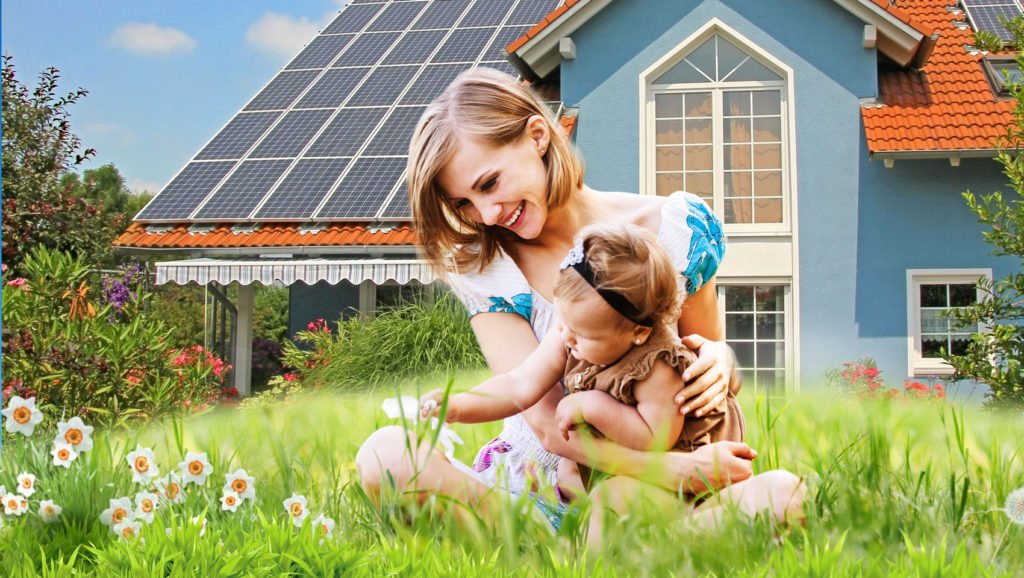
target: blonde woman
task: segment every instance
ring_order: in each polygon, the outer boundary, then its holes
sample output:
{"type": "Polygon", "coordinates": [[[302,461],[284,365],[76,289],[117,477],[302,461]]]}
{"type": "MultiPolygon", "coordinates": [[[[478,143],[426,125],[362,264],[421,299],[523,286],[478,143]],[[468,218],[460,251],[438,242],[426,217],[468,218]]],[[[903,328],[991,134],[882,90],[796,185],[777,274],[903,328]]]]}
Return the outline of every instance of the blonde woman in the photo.
{"type": "MultiPolygon", "coordinates": [[[[738,391],[733,353],[723,341],[714,277],[725,250],[720,223],[701,199],[683,192],[667,198],[597,191],[584,184],[582,163],[536,95],[512,77],[493,70],[475,68],[460,75],[424,112],[411,141],[407,178],[415,226],[426,258],[436,267],[445,271],[450,285],[468,309],[475,334],[493,374],[507,373],[526,359],[554,324],[553,292],[560,265],[572,248],[577,233],[588,224],[635,225],[651,231],[671,258],[687,296],[676,326],[684,344],[698,355],[681,376],[687,384],[675,394],[680,413],[700,417],[726,405],[729,393],[738,391]]],[[[389,483],[422,497],[438,492],[485,510],[495,485],[515,495],[555,483],[560,456],[618,477],[611,481],[621,486],[640,479],[673,490],[701,491],[706,479],[716,488],[751,477],[754,451],[742,442],[715,442],[689,453],[636,451],[602,438],[584,443],[574,431],[566,441],[559,430],[555,412],[564,391],[554,382],[539,403],[506,420],[501,435],[481,449],[471,469],[412,439],[398,426],[378,430],[362,445],[355,461],[363,487],[373,497],[389,483]]],[[[556,527],[565,508],[563,504],[543,504],[543,509],[556,527]]],[[[785,484],[748,487],[748,492],[786,492],[785,484]]]]}

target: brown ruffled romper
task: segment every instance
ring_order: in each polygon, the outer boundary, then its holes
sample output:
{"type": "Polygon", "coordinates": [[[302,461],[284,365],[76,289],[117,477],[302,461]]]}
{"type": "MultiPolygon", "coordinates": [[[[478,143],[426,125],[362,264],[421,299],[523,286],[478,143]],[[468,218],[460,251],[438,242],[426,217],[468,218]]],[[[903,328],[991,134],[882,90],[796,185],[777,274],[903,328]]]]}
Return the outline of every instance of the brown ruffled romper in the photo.
{"type": "MultiPolygon", "coordinates": [[[[634,348],[612,365],[602,366],[579,360],[569,354],[564,374],[563,383],[568,394],[591,390],[604,391],[622,403],[635,406],[634,385],[648,377],[656,361],[661,360],[676,368],[680,374],[696,359],[695,353],[683,345],[673,331],[664,327],[657,327],[645,343],[634,348]]],[[[744,416],[733,394],[729,392],[725,409],[716,409],[698,418],[687,414],[679,438],[673,448],[689,453],[701,446],[718,441],[743,441],[745,430],[744,416]]]]}

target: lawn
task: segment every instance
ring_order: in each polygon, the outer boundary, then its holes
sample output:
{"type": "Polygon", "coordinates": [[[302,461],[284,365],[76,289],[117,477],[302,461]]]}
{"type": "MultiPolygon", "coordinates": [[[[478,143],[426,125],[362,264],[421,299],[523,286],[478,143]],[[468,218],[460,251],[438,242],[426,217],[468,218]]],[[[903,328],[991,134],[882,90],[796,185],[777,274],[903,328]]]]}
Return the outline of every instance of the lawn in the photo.
{"type": "MultiPolygon", "coordinates": [[[[353,458],[363,439],[376,428],[391,422],[379,406],[398,392],[380,389],[371,392],[297,395],[286,402],[255,409],[224,408],[180,420],[156,423],[137,431],[94,435],[94,447],[66,468],[55,466],[50,451],[58,415],[47,415],[32,437],[5,437],[0,483],[13,492],[22,471],[37,476],[28,514],[4,516],[0,539],[0,574],[7,576],[47,575],[214,576],[342,575],[361,576],[628,576],[1020,576],[1024,565],[1024,526],[1013,524],[1003,508],[1007,494],[1024,484],[1024,421],[938,401],[885,400],[873,401],[806,395],[768,403],[747,392],[741,397],[748,420],[748,442],[760,452],[754,471],[783,467],[807,479],[806,528],[779,529],[764,521],[731,517],[719,531],[699,533],[688,526],[683,511],[637,512],[609,531],[606,547],[598,553],[585,549],[586,506],[555,535],[511,500],[496,519],[459,525],[451,518],[459,505],[417,510],[393,504],[372,507],[354,484],[353,458]],[[138,446],[152,448],[160,476],[177,469],[188,451],[205,452],[213,471],[204,485],[187,485],[182,503],[164,504],[133,540],[120,538],[100,521],[112,498],[132,497],[141,490],[125,457],[138,446]],[[220,507],[225,475],[241,468],[254,478],[255,497],[231,512],[220,507]],[[303,528],[295,528],[282,503],[296,493],[307,499],[303,528]],[[47,523],[36,513],[39,501],[49,499],[64,508],[55,522],[47,523]],[[336,523],[326,538],[313,520],[322,513],[336,523]]],[[[455,454],[465,461],[500,428],[497,423],[484,426],[453,426],[465,441],[455,454]]],[[[455,388],[472,386],[482,373],[459,375],[455,388]]],[[[436,380],[422,380],[421,389],[437,386],[436,380]]]]}

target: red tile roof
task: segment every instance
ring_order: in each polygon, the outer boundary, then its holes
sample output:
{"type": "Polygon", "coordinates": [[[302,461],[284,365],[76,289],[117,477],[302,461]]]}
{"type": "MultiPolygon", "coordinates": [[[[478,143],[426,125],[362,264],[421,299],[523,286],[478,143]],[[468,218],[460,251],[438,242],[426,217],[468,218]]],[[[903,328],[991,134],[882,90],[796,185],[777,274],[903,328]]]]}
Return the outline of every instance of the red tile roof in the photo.
{"type": "Polygon", "coordinates": [[[913,19],[935,29],[939,37],[928,61],[920,70],[882,70],[879,74],[879,106],[865,106],[862,111],[868,147],[871,153],[971,150],[992,150],[996,138],[1004,135],[1012,119],[1013,101],[997,100],[983,70],[982,55],[970,53],[965,47],[973,42],[972,29],[957,27],[954,22],[963,20],[963,15],[953,15],[946,7],[948,0],[899,0],[899,8],[913,19]]]}
{"type": "Polygon", "coordinates": [[[234,232],[231,225],[219,225],[205,232],[191,232],[186,224],[171,227],[133,223],[114,243],[114,247],[145,249],[171,250],[180,249],[185,250],[211,248],[242,248],[255,249],[275,247],[403,246],[414,245],[418,241],[410,226],[404,225],[386,229],[372,229],[366,225],[360,225],[333,223],[324,225],[322,229],[314,233],[306,230],[304,225],[293,223],[284,224],[276,223],[263,225],[251,232],[234,232]]]}

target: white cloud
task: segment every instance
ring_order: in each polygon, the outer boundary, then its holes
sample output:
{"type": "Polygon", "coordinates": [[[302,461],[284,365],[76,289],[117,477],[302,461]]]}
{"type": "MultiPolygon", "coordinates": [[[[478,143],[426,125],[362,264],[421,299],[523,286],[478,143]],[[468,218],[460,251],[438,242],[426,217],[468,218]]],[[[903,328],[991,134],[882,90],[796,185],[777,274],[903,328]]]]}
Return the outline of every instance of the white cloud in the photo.
{"type": "Polygon", "coordinates": [[[109,41],[115,46],[136,54],[151,55],[161,55],[179,52],[184,53],[191,52],[197,43],[187,34],[177,29],[162,27],[155,24],[133,23],[125,23],[112,33],[109,41]]]}
{"type": "Polygon", "coordinates": [[[304,17],[296,17],[267,11],[258,21],[250,25],[246,33],[246,41],[249,46],[258,51],[275,57],[288,58],[296,55],[303,46],[312,40],[319,30],[325,26],[326,22],[316,23],[304,17]]]}
{"type": "Polygon", "coordinates": [[[127,183],[127,188],[135,194],[140,194],[147,191],[150,194],[155,194],[159,192],[163,185],[164,184],[153,181],[148,181],[137,178],[133,178],[127,183]]]}

